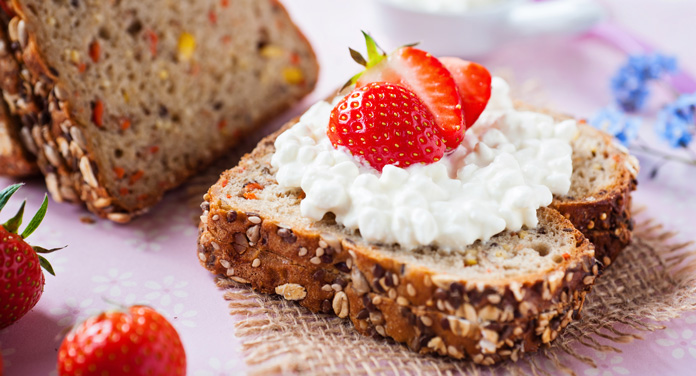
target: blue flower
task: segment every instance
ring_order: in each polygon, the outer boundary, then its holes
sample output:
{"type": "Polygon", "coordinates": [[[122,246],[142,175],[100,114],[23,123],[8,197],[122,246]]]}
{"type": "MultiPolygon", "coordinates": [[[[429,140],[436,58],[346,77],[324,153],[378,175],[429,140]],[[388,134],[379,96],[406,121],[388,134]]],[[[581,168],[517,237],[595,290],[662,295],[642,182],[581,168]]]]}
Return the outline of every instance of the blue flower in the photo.
{"type": "Polygon", "coordinates": [[[640,119],[628,116],[624,113],[616,109],[610,107],[606,107],[599,110],[589,122],[593,126],[596,128],[606,132],[613,136],[624,145],[627,146],[638,136],[638,132],[641,123],[640,119]]]}
{"type": "Polygon", "coordinates": [[[645,104],[650,92],[648,86],[648,81],[659,79],[665,74],[677,71],[677,60],[673,57],[655,53],[655,54],[631,55],[625,65],[620,68],[611,79],[611,89],[618,105],[626,112],[632,112],[640,110],[645,104]]]}
{"type": "Polygon", "coordinates": [[[691,142],[694,136],[696,129],[696,93],[679,96],[677,100],[669,104],[662,109],[658,115],[658,119],[655,125],[655,131],[673,147],[687,147],[691,142]]]}

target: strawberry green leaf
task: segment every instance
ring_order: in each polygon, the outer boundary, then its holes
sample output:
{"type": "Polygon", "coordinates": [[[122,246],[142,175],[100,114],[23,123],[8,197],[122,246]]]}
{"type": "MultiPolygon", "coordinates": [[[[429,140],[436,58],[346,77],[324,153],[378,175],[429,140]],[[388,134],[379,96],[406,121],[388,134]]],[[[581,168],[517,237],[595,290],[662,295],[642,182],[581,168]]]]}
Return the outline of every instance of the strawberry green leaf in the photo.
{"type": "Polygon", "coordinates": [[[8,232],[12,233],[16,233],[22,222],[22,217],[23,217],[26,199],[21,205],[18,211],[14,217],[10,219],[2,225],[8,232]]]}
{"type": "Polygon", "coordinates": [[[38,246],[32,246],[32,247],[36,253],[46,254],[51,253],[65,248],[68,246],[58,247],[59,248],[46,249],[42,247],[38,246]]]}
{"type": "Polygon", "coordinates": [[[360,72],[349,79],[342,87],[339,91],[341,91],[350,86],[356,83],[359,78],[362,74],[364,72],[360,72]]]}
{"type": "Polygon", "coordinates": [[[45,194],[43,202],[41,206],[35,215],[27,226],[22,233],[21,237],[25,239],[31,235],[38,227],[44,218],[47,210],[48,200],[45,194]]]}
{"type": "Polygon", "coordinates": [[[51,265],[47,259],[40,255],[38,255],[39,261],[42,268],[52,275],[55,276],[55,273],[51,265]]]}
{"type": "Polygon", "coordinates": [[[24,183],[19,183],[21,184],[15,184],[8,187],[0,191],[0,210],[5,206],[9,199],[23,184],[24,183]]]}
{"type": "Polygon", "coordinates": [[[373,38],[368,34],[366,32],[362,31],[365,38],[367,50],[367,54],[368,60],[366,65],[367,69],[376,65],[383,60],[386,56],[385,52],[380,52],[381,48],[379,48],[377,44],[373,38]]]}
{"type": "Polygon", "coordinates": [[[367,62],[364,58],[359,52],[349,47],[350,54],[354,61],[363,66],[367,66],[367,62]]]}

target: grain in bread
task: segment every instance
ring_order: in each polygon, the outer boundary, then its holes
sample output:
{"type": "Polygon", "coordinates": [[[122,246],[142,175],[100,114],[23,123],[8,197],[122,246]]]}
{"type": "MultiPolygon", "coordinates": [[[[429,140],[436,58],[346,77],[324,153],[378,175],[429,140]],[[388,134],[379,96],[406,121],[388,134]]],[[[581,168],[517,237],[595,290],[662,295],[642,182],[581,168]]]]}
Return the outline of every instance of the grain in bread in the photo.
{"type": "Polygon", "coordinates": [[[159,200],[163,192],[174,187],[237,142],[243,134],[290,105],[311,90],[317,80],[317,63],[312,49],[280,4],[273,0],[246,0],[182,2],[121,0],[100,2],[84,0],[70,1],[14,0],[12,5],[16,15],[5,24],[11,43],[11,53],[18,67],[0,71],[6,98],[14,112],[26,119],[39,153],[38,162],[56,201],[83,201],[95,214],[122,222],[146,210],[159,200]]]}

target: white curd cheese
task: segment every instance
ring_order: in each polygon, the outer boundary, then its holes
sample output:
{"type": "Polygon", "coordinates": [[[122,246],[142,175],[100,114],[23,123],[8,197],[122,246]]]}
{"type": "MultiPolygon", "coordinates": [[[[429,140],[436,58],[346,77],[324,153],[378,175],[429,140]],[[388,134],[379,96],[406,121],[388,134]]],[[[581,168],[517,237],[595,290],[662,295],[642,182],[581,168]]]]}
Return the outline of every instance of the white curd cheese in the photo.
{"type": "Polygon", "coordinates": [[[301,215],[318,221],[328,212],[335,213],[337,223],[358,231],[369,242],[398,243],[404,250],[431,245],[446,251],[460,250],[478,240],[484,241],[504,230],[519,231],[523,226],[535,227],[537,223],[536,209],[551,204],[553,194],[566,194],[570,188],[572,165],[570,143],[577,133],[575,120],[556,122],[548,115],[515,109],[510,98],[508,84],[496,76],[492,82],[492,96],[486,108],[474,125],[466,131],[465,139],[455,151],[435,163],[404,168],[386,165],[381,173],[359,161],[345,149],[334,150],[326,133],[331,110],[341,98],[335,98],[334,103],[320,102],[309,109],[296,124],[277,138],[272,162],[279,185],[290,188],[300,187],[306,195],[301,204],[301,215]]]}

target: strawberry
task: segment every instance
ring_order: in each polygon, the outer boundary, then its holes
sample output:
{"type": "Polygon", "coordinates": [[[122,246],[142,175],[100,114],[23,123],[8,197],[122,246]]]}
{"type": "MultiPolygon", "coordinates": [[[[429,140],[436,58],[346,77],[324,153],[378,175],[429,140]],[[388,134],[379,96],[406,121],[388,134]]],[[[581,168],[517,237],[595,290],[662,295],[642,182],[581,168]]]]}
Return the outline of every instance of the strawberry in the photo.
{"type": "Polygon", "coordinates": [[[344,146],[354,155],[361,158],[374,168],[381,172],[384,166],[388,164],[405,167],[415,163],[431,163],[441,159],[446,149],[433,116],[422,101],[411,91],[397,84],[374,82],[355,89],[338,103],[331,113],[327,134],[334,147],[344,146]]]}
{"type": "Polygon", "coordinates": [[[479,64],[467,61],[454,57],[441,57],[439,59],[446,68],[452,75],[457,84],[462,103],[467,129],[473,125],[487,105],[491,95],[491,76],[488,70],[479,64]]]}
{"type": "Polygon", "coordinates": [[[348,83],[355,83],[358,88],[373,82],[388,82],[401,85],[414,92],[425,105],[433,115],[448,150],[454,149],[461,143],[466,125],[461,100],[456,83],[452,75],[439,60],[425,51],[409,46],[402,47],[387,55],[379,51],[376,43],[368,34],[363,33],[366,40],[368,56],[367,61],[356,51],[350,50],[352,57],[359,63],[365,66],[366,70],[353,77],[348,83]]]}
{"type": "Polygon", "coordinates": [[[89,318],[74,329],[64,339],[58,351],[58,367],[59,375],[150,375],[186,375],[186,357],[184,348],[178,334],[173,326],[155,310],[146,306],[133,306],[124,311],[109,311],[89,318]]]}
{"type": "MultiPolygon", "coordinates": [[[[24,240],[38,228],[46,213],[48,201],[45,195],[41,207],[21,234],[17,232],[22,222],[22,218],[26,201],[21,205],[17,214],[5,223],[0,226],[0,329],[7,327],[17,321],[36,305],[42,294],[45,280],[41,269],[42,267],[51,274],[55,275],[51,266],[45,258],[37,253],[50,253],[61,248],[45,249],[41,247],[28,245],[24,240]]],[[[4,207],[8,200],[22,185],[16,184],[0,191],[0,210],[4,207]]]]}

